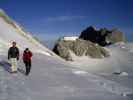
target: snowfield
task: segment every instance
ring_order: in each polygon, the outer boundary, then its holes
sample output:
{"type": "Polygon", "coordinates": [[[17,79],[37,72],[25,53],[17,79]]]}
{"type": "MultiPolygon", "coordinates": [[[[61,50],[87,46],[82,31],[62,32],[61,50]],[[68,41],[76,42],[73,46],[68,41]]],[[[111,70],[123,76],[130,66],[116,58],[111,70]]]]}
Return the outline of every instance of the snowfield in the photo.
{"type": "MultiPolygon", "coordinates": [[[[103,75],[97,75],[75,68],[66,65],[61,61],[54,58],[45,56],[46,55],[35,54],[33,60],[33,66],[30,74],[27,78],[24,74],[24,65],[21,60],[19,63],[19,72],[16,74],[10,74],[7,70],[6,68],[9,67],[5,62],[7,61],[5,57],[3,55],[2,60],[0,63],[1,67],[0,68],[0,100],[108,100],[132,100],[133,88],[133,86],[129,87],[123,83],[125,81],[119,80],[122,82],[112,80],[113,78],[103,75]]],[[[132,78],[128,79],[127,78],[128,83],[131,85],[132,83],[129,83],[130,79],[130,82],[133,82],[132,78]]],[[[115,77],[119,77],[118,79],[121,77],[117,76],[115,77]]]]}
{"type": "Polygon", "coordinates": [[[15,27],[8,23],[0,16],[0,100],[133,100],[133,43],[127,44],[120,43],[106,48],[111,52],[111,57],[107,58],[99,59],[93,59],[85,57],[76,57],[74,54],[75,61],[70,63],[71,62],[66,62],[61,59],[57,56],[51,51],[37,41],[29,34],[23,31],[23,30],[19,25],[14,22],[15,27]],[[25,48],[28,47],[33,51],[33,60],[31,72],[29,76],[25,76],[25,68],[21,56],[18,65],[18,74],[13,74],[9,73],[10,69],[10,65],[7,59],[7,52],[10,45],[11,41],[16,41],[20,50],[22,57],[22,53],[25,48]]]}

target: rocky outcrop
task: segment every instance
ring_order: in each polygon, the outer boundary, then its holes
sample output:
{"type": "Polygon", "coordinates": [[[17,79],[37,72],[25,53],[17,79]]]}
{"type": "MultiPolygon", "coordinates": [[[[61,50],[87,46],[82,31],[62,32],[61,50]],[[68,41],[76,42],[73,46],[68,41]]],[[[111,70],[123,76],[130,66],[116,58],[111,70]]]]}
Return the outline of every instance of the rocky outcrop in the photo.
{"type": "Polygon", "coordinates": [[[109,55],[108,51],[107,51],[103,48],[98,45],[93,43],[89,41],[78,39],[74,41],[67,41],[60,39],[56,44],[53,50],[55,53],[66,60],[72,61],[73,59],[71,53],[71,52],[75,54],[77,56],[86,56],[94,58],[99,58],[108,57],[109,55]]]}
{"type": "Polygon", "coordinates": [[[87,56],[93,58],[100,58],[107,57],[109,56],[109,52],[104,48],[102,47],[119,42],[125,42],[125,39],[124,34],[117,29],[114,29],[110,30],[106,28],[101,28],[103,29],[98,30],[95,28],[91,26],[87,28],[83,31],[81,33],[79,37],[66,37],[59,39],[59,40],[56,44],[53,50],[56,54],[63,58],[67,60],[73,60],[72,53],[76,54],[75,55],[80,57],[81,56],[87,56]]]}
{"type": "Polygon", "coordinates": [[[117,29],[113,29],[113,31],[112,29],[110,34],[109,32],[106,38],[106,41],[108,41],[113,44],[119,42],[126,42],[126,41],[125,37],[123,33],[117,29]]]}
{"type": "Polygon", "coordinates": [[[97,30],[93,27],[91,26],[85,29],[85,30],[81,32],[81,36],[80,34],[79,38],[84,40],[88,40],[94,43],[96,43],[102,46],[104,46],[119,42],[125,42],[125,39],[124,34],[117,29],[108,30],[107,28],[103,28],[99,30],[97,30]]]}

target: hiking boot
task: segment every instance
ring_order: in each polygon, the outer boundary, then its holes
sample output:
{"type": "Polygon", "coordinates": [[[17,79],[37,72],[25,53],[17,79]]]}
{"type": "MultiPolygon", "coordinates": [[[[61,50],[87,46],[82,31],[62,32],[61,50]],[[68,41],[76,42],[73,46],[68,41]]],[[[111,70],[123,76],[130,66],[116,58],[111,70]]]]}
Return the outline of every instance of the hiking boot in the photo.
{"type": "Polygon", "coordinates": [[[17,71],[12,71],[11,74],[17,73],[17,71]]]}

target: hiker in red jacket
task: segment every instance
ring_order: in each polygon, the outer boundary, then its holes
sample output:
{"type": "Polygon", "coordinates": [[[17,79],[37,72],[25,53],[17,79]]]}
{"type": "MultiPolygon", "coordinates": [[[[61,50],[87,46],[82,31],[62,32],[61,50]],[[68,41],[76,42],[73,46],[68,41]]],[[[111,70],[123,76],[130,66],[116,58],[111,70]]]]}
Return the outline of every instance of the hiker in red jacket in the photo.
{"type": "Polygon", "coordinates": [[[23,53],[23,59],[26,69],[26,73],[24,74],[28,76],[30,72],[31,67],[31,63],[32,53],[29,49],[30,48],[26,48],[23,53]]]}

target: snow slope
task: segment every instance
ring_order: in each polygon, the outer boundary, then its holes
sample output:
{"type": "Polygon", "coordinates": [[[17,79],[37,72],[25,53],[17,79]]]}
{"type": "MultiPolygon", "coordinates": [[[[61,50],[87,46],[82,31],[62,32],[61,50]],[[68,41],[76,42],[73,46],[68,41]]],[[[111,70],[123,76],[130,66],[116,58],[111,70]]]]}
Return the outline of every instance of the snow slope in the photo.
{"type": "Polygon", "coordinates": [[[24,50],[24,48],[28,48],[27,47],[31,49],[32,49],[33,52],[37,52],[42,53],[48,55],[54,55],[54,53],[53,53],[42,45],[29,34],[30,33],[23,31],[25,30],[21,28],[17,23],[10,19],[9,18],[4,12],[5,11],[0,10],[0,41],[2,45],[5,45],[3,46],[9,48],[10,44],[11,46],[12,41],[16,41],[18,45],[18,47],[22,50],[24,50]]]}

